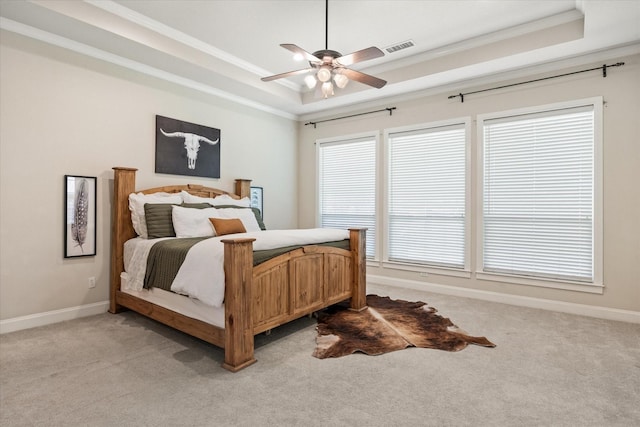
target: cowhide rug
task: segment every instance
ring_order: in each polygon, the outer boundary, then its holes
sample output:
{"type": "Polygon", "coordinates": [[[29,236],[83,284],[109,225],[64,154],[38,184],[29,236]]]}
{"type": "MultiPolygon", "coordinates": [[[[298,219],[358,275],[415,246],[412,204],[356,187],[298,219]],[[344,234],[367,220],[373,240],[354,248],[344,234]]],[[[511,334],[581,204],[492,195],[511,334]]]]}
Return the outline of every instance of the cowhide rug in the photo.
{"type": "Polygon", "coordinates": [[[349,310],[347,305],[339,304],[318,313],[318,320],[316,346],[313,356],[320,358],[339,357],[357,352],[376,355],[410,347],[431,348],[452,351],[463,350],[469,343],[487,347],[495,347],[495,345],[484,337],[474,337],[461,330],[448,319],[436,314],[437,310],[420,301],[412,302],[373,295],[367,295],[367,309],[359,312],[349,310]]]}

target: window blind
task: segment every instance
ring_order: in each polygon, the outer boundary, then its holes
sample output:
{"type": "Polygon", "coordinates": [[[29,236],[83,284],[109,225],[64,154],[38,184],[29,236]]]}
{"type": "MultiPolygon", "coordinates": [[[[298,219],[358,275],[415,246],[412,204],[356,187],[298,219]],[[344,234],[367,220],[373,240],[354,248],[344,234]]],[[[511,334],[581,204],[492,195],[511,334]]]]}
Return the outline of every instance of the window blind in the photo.
{"type": "Polygon", "coordinates": [[[368,259],[375,257],[376,215],[376,138],[369,138],[330,143],[323,143],[319,145],[319,181],[320,227],[339,228],[366,227],[366,250],[368,259]]]}
{"type": "Polygon", "coordinates": [[[441,127],[405,132],[390,133],[388,139],[389,148],[388,163],[389,176],[388,199],[388,260],[392,261],[440,267],[464,268],[466,248],[466,134],[464,123],[441,127]]]}
{"type": "Polygon", "coordinates": [[[591,105],[533,114],[484,121],[483,129],[483,231],[482,254],[484,271],[556,279],[564,279],[593,282],[594,184],[594,111],[591,105]]]}

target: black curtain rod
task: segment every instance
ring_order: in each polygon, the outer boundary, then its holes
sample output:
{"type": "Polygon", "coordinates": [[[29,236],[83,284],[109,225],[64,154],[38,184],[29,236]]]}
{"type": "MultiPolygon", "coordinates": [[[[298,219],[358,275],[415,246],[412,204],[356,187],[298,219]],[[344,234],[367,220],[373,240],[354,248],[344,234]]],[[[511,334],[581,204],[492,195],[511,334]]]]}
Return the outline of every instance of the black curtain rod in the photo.
{"type": "Polygon", "coordinates": [[[318,123],[320,123],[337,120],[354,117],[369,114],[385,111],[388,111],[390,116],[391,116],[393,111],[397,108],[395,107],[389,107],[391,108],[386,108],[379,110],[372,111],[356,114],[329,119],[312,122],[305,123],[305,126],[309,125],[313,125],[315,129],[318,123]]]}
{"type": "Polygon", "coordinates": [[[620,62],[610,65],[603,64],[601,67],[597,67],[563,74],[537,79],[527,81],[523,82],[500,86],[486,89],[453,95],[449,96],[448,99],[452,99],[460,96],[461,102],[464,102],[464,96],[468,95],[515,86],[530,83],[566,76],[587,72],[597,70],[602,70],[602,76],[607,78],[607,68],[612,67],[618,67],[626,64],[623,62],[620,62]]]}

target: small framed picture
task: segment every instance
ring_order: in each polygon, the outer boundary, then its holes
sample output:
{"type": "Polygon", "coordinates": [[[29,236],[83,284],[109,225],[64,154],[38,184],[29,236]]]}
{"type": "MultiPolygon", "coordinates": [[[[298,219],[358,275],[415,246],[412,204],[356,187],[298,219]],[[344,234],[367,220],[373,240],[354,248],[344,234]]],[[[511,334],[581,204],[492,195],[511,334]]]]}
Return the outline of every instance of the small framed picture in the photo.
{"type": "Polygon", "coordinates": [[[251,186],[250,189],[250,199],[252,208],[258,208],[260,212],[262,218],[264,219],[263,203],[263,187],[255,187],[251,186]]]}
{"type": "Polygon", "coordinates": [[[64,257],[68,258],[88,256],[96,256],[96,189],[97,177],[65,175],[65,196],[64,253],[64,257]]]}

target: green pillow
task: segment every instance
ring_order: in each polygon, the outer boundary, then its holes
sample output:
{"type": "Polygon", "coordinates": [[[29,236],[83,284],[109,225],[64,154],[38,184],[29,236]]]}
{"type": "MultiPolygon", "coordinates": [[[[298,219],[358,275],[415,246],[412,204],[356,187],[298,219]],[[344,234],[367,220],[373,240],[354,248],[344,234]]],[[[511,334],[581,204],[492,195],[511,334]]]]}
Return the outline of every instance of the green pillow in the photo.
{"type": "Polygon", "coordinates": [[[259,209],[255,207],[253,207],[251,208],[255,216],[261,230],[266,230],[266,227],[263,221],[261,213],[259,209]]]}
{"type": "MultiPolygon", "coordinates": [[[[147,203],[144,205],[146,224],[147,224],[148,238],[151,239],[166,237],[176,237],[175,231],[173,226],[172,217],[172,207],[175,204],[151,204],[147,203]]],[[[180,206],[200,209],[212,207],[207,203],[182,203],[180,206]]]]}

